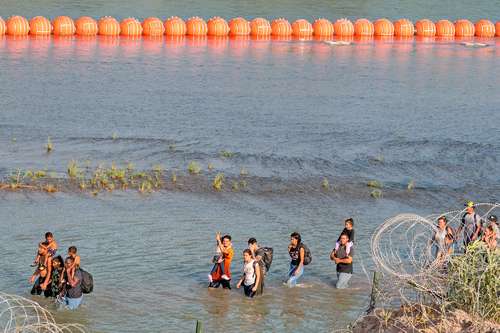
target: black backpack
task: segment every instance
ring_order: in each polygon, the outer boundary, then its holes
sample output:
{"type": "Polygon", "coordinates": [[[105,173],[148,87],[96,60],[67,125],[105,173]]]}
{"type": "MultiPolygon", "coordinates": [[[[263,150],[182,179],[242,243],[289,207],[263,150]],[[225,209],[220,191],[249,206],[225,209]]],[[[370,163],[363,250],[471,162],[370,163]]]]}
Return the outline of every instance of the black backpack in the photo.
{"type": "Polygon", "coordinates": [[[264,264],[266,272],[268,272],[271,266],[273,259],[273,248],[267,247],[263,247],[262,249],[264,253],[262,257],[262,261],[264,264]]]}
{"type": "Polygon", "coordinates": [[[88,294],[92,293],[94,285],[93,280],[93,276],[88,272],[80,268],[81,276],[82,277],[81,286],[82,291],[84,294],[88,294]]]}
{"type": "Polygon", "coordinates": [[[301,246],[304,250],[304,257],[303,264],[305,265],[309,265],[311,263],[312,259],[312,255],[310,250],[305,244],[301,243],[301,246]]]}

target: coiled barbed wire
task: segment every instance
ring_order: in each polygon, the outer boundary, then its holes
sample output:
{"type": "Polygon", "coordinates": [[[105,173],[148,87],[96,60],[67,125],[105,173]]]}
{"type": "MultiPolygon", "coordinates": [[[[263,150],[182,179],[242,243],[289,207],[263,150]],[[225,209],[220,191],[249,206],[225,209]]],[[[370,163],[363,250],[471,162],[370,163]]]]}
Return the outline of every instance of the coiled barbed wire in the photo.
{"type": "Polygon", "coordinates": [[[21,296],[7,294],[0,291],[0,331],[4,333],[86,333],[85,329],[82,325],[76,324],[57,324],[49,311],[45,309],[36,302],[21,296]]]}

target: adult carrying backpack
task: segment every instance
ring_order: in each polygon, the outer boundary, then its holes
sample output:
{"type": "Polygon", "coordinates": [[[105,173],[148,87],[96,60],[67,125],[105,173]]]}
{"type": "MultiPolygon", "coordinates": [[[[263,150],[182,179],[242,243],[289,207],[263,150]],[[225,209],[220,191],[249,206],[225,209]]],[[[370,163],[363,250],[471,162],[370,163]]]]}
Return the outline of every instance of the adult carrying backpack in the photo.
{"type": "Polygon", "coordinates": [[[81,276],[82,277],[81,286],[82,291],[84,294],[88,294],[92,293],[94,285],[93,280],[93,276],[88,272],[80,268],[81,276]]]}
{"type": "Polygon", "coordinates": [[[304,250],[304,257],[303,264],[305,265],[309,265],[311,263],[312,259],[312,255],[310,250],[305,244],[301,243],[301,246],[304,250]]]}
{"type": "Polygon", "coordinates": [[[273,248],[267,247],[263,247],[262,249],[263,251],[262,260],[264,264],[266,272],[268,272],[271,266],[273,259],[273,248]]]}

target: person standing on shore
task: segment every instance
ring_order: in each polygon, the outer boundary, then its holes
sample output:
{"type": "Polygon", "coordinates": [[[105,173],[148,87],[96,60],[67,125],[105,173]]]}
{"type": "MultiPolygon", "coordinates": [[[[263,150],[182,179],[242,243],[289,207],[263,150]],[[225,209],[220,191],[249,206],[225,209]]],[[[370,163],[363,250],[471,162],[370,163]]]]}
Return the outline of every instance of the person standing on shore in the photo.
{"type": "Polygon", "coordinates": [[[331,253],[330,257],[337,265],[336,270],[338,279],[336,284],[336,288],[341,289],[347,288],[353,272],[352,259],[354,252],[352,243],[349,240],[349,236],[346,234],[342,234],[340,237],[340,242],[339,246],[334,249],[331,253]]]}

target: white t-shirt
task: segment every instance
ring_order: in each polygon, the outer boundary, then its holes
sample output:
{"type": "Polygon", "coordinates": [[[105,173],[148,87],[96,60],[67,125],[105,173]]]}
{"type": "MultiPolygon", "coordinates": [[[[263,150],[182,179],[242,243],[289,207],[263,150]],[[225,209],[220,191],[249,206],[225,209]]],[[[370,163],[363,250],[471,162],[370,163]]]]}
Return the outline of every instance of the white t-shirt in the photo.
{"type": "Polygon", "coordinates": [[[252,259],[250,262],[244,264],[243,268],[244,280],[244,285],[249,286],[254,284],[256,279],[256,277],[254,265],[255,260],[252,259]]]}

